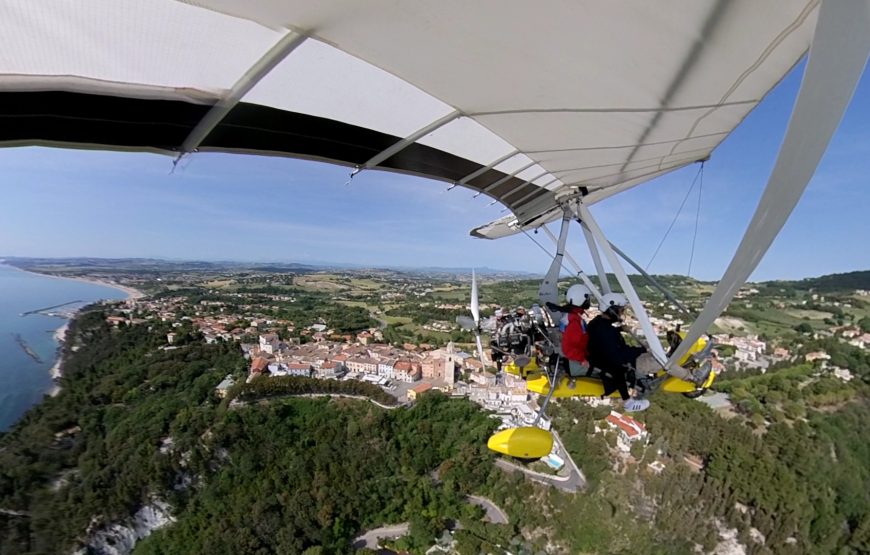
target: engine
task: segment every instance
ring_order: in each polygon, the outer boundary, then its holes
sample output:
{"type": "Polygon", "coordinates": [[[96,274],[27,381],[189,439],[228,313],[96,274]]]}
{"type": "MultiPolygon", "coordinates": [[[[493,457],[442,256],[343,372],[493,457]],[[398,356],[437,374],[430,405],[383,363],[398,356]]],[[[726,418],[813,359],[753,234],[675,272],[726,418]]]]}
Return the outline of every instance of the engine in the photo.
{"type": "Polygon", "coordinates": [[[549,335],[548,330],[553,324],[548,314],[537,305],[533,305],[530,311],[522,307],[511,310],[498,310],[495,315],[495,329],[490,343],[493,361],[498,365],[507,357],[513,358],[520,357],[531,357],[539,354],[541,341],[546,341],[549,335]]]}

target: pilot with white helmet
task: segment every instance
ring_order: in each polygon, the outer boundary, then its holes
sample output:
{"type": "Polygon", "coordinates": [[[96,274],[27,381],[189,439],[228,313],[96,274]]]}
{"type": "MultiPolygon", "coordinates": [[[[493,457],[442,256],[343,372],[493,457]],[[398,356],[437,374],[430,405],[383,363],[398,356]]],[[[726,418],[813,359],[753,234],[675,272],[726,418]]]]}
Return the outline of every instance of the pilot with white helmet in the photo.
{"type": "Polygon", "coordinates": [[[559,311],[564,312],[567,320],[562,337],[562,352],[569,363],[569,372],[572,387],[574,378],[584,375],[590,366],[587,357],[587,346],[588,338],[585,321],[582,316],[590,306],[593,297],[591,292],[585,285],[575,284],[568,288],[566,295],[567,304],[563,307],[558,307],[559,311]]]}
{"type": "Polygon", "coordinates": [[[644,410],[650,405],[648,400],[632,398],[628,388],[629,382],[634,389],[635,381],[635,367],[638,357],[647,350],[643,347],[636,347],[627,345],[621,333],[622,316],[628,303],[625,297],[618,293],[610,293],[603,296],[600,305],[601,313],[590,322],[586,329],[588,336],[588,359],[590,364],[601,370],[605,390],[602,399],[618,390],[625,404],[625,410],[631,412],[644,410]]]}

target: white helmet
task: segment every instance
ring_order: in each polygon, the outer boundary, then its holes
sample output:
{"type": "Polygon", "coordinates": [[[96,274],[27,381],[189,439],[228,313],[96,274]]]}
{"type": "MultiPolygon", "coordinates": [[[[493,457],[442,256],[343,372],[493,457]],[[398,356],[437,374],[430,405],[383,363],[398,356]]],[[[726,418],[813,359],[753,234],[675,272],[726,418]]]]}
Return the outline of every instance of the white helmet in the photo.
{"type": "Polygon", "coordinates": [[[575,306],[582,306],[587,300],[591,299],[592,295],[590,291],[586,286],[579,284],[574,284],[567,289],[566,298],[567,302],[575,306]]]}
{"type": "Polygon", "coordinates": [[[612,308],[621,307],[625,307],[628,303],[627,299],[622,294],[616,293],[610,293],[604,295],[599,306],[601,311],[605,312],[612,308]]]}

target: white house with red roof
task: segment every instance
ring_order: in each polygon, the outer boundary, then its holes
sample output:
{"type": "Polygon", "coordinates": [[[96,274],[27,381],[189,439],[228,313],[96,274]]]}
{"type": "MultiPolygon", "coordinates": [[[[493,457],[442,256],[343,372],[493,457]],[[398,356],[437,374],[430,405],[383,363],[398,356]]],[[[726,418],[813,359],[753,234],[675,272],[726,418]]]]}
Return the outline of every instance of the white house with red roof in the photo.
{"type": "Polygon", "coordinates": [[[406,359],[402,360],[398,360],[394,365],[394,379],[398,381],[406,382],[410,383],[421,379],[421,372],[419,363],[415,363],[409,360],[406,359]]]}
{"type": "Polygon", "coordinates": [[[292,362],[287,364],[288,374],[292,376],[305,377],[311,377],[311,366],[309,363],[301,362],[292,362]]]}
{"type": "Polygon", "coordinates": [[[630,450],[631,444],[637,441],[646,441],[648,437],[648,433],[645,429],[645,425],[641,422],[612,410],[605,420],[610,428],[618,430],[618,439],[617,444],[618,448],[626,452],[630,450]]]}

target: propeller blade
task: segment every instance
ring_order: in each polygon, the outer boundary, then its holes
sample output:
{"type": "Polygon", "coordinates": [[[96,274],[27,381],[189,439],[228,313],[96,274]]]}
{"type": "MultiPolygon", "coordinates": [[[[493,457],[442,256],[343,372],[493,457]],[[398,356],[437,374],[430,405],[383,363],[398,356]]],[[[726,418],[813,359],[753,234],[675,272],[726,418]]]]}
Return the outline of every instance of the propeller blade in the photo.
{"type": "Polygon", "coordinates": [[[479,324],[480,317],[479,300],[478,289],[476,279],[476,275],[473,269],[472,278],[472,283],[471,300],[470,309],[474,319],[475,325],[479,324]]]}
{"type": "Polygon", "coordinates": [[[470,331],[476,329],[476,325],[474,321],[471,317],[461,315],[456,317],[456,322],[462,329],[470,331]]]}
{"type": "Polygon", "coordinates": [[[486,366],[485,357],[482,344],[481,338],[478,332],[475,336],[478,352],[479,357],[482,364],[485,369],[486,366]]]}

